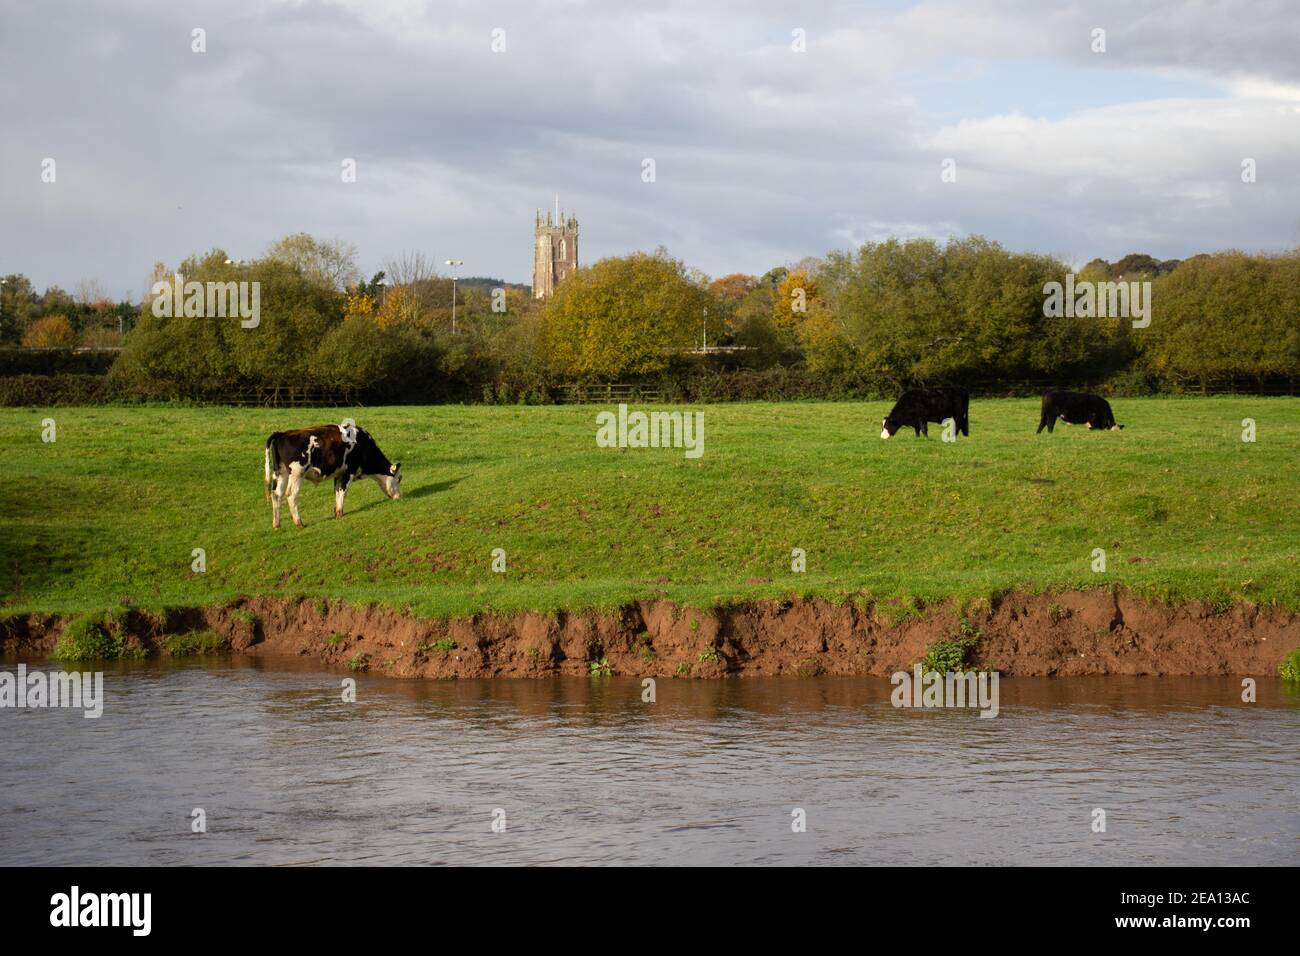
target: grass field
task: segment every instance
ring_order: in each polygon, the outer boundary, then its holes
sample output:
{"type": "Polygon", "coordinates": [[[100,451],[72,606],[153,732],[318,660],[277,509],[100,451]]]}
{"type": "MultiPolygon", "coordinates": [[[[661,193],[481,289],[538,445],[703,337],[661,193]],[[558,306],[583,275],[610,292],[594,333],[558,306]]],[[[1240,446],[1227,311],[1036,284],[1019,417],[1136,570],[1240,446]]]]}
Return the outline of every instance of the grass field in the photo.
{"type": "Polygon", "coordinates": [[[1113,403],[1124,432],[1093,433],[1064,425],[1036,437],[1038,400],[974,400],[970,438],[948,443],[901,433],[888,443],[877,436],[887,403],[704,405],[705,453],[693,461],[675,449],[600,449],[595,442],[597,407],[406,407],[306,411],[160,407],[0,409],[7,473],[0,492],[0,590],[6,611],[74,612],[118,606],[198,606],[242,595],[304,595],[397,605],[422,615],[603,606],[655,595],[699,606],[756,597],[871,595],[877,598],[975,598],[1013,587],[1035,590],[1123,584],[1149,595],[1300,604],[1300,399],[1235,398],[1119,400],[1113,403]],[[306,529],[272,531],[262,483],[263,442],[271,431],[350,416],[370,430],[389,457],[403,461],[403,500],[388,501],[372,481],[353,486],[344,520],[333,520],[331,485],[306,486],[302,500],[306,529]],[[793,548],[807,550],[807,573],[791,572],[793,548]],[[1107,573],[1091,571],[1093,548],[1107,550],[1107,573]],[[1242,419],[1258,422],[1257,442],[1241,441],[1242,419]],[[506,550],[507,573],[490,570],[495,547],[506,550]],[[58,440],[43,444],[40,423],[51,416],[58,440]],[[191,571],[194,548],[206,551],[207,573],[191,571]]]}

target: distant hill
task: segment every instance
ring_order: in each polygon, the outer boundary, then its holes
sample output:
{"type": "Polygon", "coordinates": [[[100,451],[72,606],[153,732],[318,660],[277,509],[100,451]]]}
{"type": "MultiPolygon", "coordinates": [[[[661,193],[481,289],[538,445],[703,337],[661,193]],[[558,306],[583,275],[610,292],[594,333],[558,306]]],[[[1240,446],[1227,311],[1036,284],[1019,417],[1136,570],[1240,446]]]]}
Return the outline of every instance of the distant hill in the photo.
{"type": "Polygon", "coordinates": [[[508,282],[499,278],[477,277],[465,277],[457,279],[458,286],[462,288],[472,288],[479,289],[489,292],[496,288],[503,288],[531,292],[531,286],[526,284],[508,282]]]}

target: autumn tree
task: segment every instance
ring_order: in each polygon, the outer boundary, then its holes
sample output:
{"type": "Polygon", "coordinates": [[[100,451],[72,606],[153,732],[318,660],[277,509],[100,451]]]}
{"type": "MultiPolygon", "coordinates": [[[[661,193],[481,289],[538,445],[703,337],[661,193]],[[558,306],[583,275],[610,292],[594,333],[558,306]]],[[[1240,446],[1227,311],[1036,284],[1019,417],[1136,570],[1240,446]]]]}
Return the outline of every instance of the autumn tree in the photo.
{"type": "Polygon", "coordinates": [[[821,308],[817,282],[806,271],[790,271],[777,285],[773,305],[773,326],[782,341],[792,345],[798,341],[800,330],[812,311],[821,308]]]}
{"type": "Polygon", "coordinates": [[[22,339],[23,346],[37,348],[70,347],[76,343],[76,334],[69,319],[61,314],[46,316],[35,321],[28,328],[22,339]]]}
{"type": "Polygon", "coordinates": [[[603,259],[568,276],[544,307],[545,350],[553,366],[562,373],[583,378],[612,378],[652,374],[665,370],[674,352],[688,348],[696,342],[706,306],[712,301],[705,288],[689,280],[684,264],[661,252],[653,255],[642,253],[603,259]]]}

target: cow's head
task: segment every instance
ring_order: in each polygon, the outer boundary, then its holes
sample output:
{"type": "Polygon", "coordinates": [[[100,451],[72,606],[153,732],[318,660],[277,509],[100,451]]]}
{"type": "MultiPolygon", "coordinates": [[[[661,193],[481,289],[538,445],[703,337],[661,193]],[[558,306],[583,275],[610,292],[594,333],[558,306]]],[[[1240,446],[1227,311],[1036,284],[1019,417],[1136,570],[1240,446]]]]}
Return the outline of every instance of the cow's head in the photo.
{"type": "Polygon", "coordinates": [[[882,426],[881,439],[890,439],[898,430],[902,424],[891,416],[888,416],[882,420],[882,426]]]}
{"type": "Polygon", "coordinates": [[[400,462],[394,462],[389,466],[388,473],[373,476],[384,492],[390,498],[396,500],[401,498],[401,473],[400,462]]]}

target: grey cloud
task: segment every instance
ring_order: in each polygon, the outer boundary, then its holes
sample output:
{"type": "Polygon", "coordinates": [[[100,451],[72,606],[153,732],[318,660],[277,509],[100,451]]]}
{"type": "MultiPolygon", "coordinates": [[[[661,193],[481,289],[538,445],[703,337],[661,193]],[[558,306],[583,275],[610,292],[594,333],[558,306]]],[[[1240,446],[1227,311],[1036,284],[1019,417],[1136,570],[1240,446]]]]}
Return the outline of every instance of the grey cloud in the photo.
{"type": "Polygon", "coordinates": [[[1232,95],[1230,85],[1245,77],[1286,87],[1298,83],[1295,17],[1279,2],[1210,8],[1112,3],[1045,13],[1040,3],[992,2],[863,8],[855,4],[565,4],[274,3],[3,4],[0,70],[4,124],[0,145],[0,272],[25,271],[41,286],[97,277],[109,290],[140,292],[152,263],[220,245],[238,256],[256,255],[277,237],[300,229],[356,242],[368,271],[400,248],[465,259],[466,271],[528,281],[532,212],[558,194],[582,219],[584,260],[662,244],[706,272],[755,271],[896,230],[904,234],[982,233],[1015,248],[1111,258],[1138,249],[1167,257],[1226,246],[1277,248],[1298,242],[1296,177],[1285,172],[1300,116],[1285,90],[1261,102],[1232,95]],[[1223,85],[1225,101],[1141,108],[1144,91],[1135,85],[1130,107],[1103,108],[1027,125],[984,115],[946,126],[924,113],[911,86],[925,70],[956,57],[1072,63],[1090,69],[1183,69],[1223,85]],[[1108,60],[1099,64],[1080,40],[1094,24],[1108,28],[1108,60]],[[1234,170],[1245,154],[1261,158],[1260,183],[1244,188],[1234,170]],[[958,184],[940,184],[938,160],[952,154],[960,161],[958,184]],[[38,182],[43,156],[59,159],[58,185],[38,182]],[[359,183],[340,183],[339,161],[357,158],[359,183]],[[648,155],[658,162],[658,182],[641,183],[639,162],[648,155]],[[189,30],[207,29],[209,53],[190,53],[189,30]],[[1128,135],[1140,116],[1136,147],[1107,146],[1106,137],[1128,135]],[[808,30],[808,53],[790,53],[790,30],[808,30]],[[490,30],[505,27],[508,53],[490,53],[490,30]]]}

